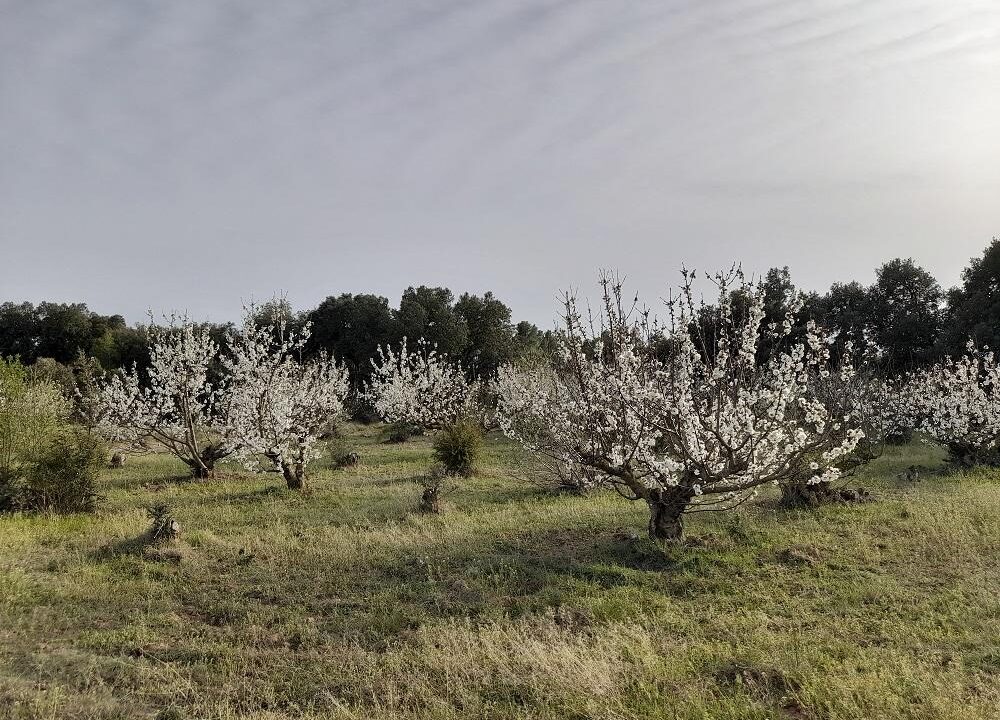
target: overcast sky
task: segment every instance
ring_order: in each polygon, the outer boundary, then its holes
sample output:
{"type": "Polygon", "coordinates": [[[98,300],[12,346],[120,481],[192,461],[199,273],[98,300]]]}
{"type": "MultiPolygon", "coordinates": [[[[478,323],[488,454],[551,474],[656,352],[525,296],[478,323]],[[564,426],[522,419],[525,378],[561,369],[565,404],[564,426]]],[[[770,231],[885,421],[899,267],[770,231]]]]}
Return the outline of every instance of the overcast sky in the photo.
{"type": "Polygon", "coordinates": [[[833,280],[871,280],[875,266],[895,256],[911,256],[948,286],[1000,229],[1000,4],[995,0],[747,0],[711,2],[707,0],[186,0],[0,0],[0,300],[74,300],[136,320],[149,310],[187,309],[200,319],[227,320],[238,315],[241,298],[266,298],[282,288],[300,310],[341,292],[377,292],[395,302],[407,284],[447,285],[457,292],[493,290],[513,307],[515,316],[550,326],[560,287],[592,287],[599,267],[615,267],[651,299],[676,282],[680,265],[713,270],[737,260],[753,272],[787,264],[801,287],[824,290],[833,280]]]}

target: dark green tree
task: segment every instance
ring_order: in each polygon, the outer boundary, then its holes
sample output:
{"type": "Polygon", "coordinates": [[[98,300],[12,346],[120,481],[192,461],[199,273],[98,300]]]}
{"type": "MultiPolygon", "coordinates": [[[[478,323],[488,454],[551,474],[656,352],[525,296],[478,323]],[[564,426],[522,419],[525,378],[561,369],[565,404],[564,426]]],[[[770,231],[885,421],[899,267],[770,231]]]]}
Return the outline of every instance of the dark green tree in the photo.
{"type": "Polygon", "coordinates": [[[30,363],[37,359],[36,344],[38,321],[38,315],[32,303],[21,303],[5,302],[0,307],[0,357],[18,357],[25,363],[30,363]]]}
{"type": "Polygon", "coordinates": [[[461,357],[462,363],[468,373],[474,378],[487,377],[494,374],[499,366],[512,360],[514,351],[514,331],[511,321],[511,309],[491,293],[487,292],[481,297],[464,293],[455,305],[455,311],[464,320],[468,335],[467,343],[461,357]]]}
{"type": "Polygon", "coordinates": [[[410,286],[403,294],[396,315],[402,334],[412,341],[422,338],[436,347],[438,352],[460,360],[468,342],[468,327],[463,316],[454,309],[452,292],[448,288],[420,286],[416,288],[410,286]]]}
{"type": "Polygon", "coordinates": [[[343,294],[336,297],[328,297],[314,310],[306,316],[312,323],[312,334],[306,351],[314,354],[322,350],[330,352],[339,360],[345,363],[356,385],[369,376],[371,368],[371,359],[375,356],[379,345],[396,345],[403,335],[386,298],[368,294],[343,294]]]}
{"type": "Polygon", "coordinates": [[[36,353],[38,357],[50,357],[63,364],[72,361],[79,350],[89,351],[94,337],[94,329],[92,315],[84,304],[63,304],[43,302],[37,307],[39,318],[37,329],[36,353]]]}
{"type": "Polygon", "coordinates": [[[556,337],[552,330],[543,331],[531,322],[521,321],[514,328],[512,359],[517,362],[530,363],[550,361],[554,358],[557,347],[556,337]]]}
{"type": "Polygon", "coordinates": [[[964,353],[966,344],[970,338],[993,349],[1000,349],[1000,239],[994,238],[981,257],[971,259],[969,266],[962,272],[962,285],[948,292],[946,319],[940,342],[940,354],[960,355],[964,353]]]}
{"type": "Polygon", "coordinates": [[[878,269],[875,283],[869,291],[873,337],[880,353],[883,367],[890,372],[901,372],[935,360],[935,347],[941,331],[943,294],[939,285],[932,275],[915,264],[912,259],[896,258],[878,269]]]}
{"type": "Polygon", "coordinates": [[[876,351],[872,318],[872,304],[869,289],[857,282],[853,281],[848,283],[834,283],[828,292],[818,301],[817,321],[829,331],[834,339],[832,351],[835,360],[843,356],[845,348],[851,343],[855,357],[871,357],[876,351]]]}

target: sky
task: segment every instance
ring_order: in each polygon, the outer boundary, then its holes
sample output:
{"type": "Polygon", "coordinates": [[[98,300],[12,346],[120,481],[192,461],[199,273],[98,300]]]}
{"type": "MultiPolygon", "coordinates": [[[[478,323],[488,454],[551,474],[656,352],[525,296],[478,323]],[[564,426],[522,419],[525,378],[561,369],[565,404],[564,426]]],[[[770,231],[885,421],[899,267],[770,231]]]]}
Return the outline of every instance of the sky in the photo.
{"type": "Polygon", "coordinates": [[[551,327],[561,288],[590,293],[600,268],[615,268],[650,302],[678,283],[680,266],[711,271],[739,262],[751,273],[787,264],[798,286],[822,290],[835,281],[872,281],[875,267],[896,256],[912,257],[948,287],[1000,230],[1000,4],[993,0],[557,0],[0,0],[0,300],[76,301],[138,321],[149,311],[187,310],[197,319],[236,319],[243,301],[284,291],[297,309],[308,309],[330,294],[375,292],[396,301],[407,285],[445,285],[459,293],[493,291],[511,306],[515,317],[551,327]]]}

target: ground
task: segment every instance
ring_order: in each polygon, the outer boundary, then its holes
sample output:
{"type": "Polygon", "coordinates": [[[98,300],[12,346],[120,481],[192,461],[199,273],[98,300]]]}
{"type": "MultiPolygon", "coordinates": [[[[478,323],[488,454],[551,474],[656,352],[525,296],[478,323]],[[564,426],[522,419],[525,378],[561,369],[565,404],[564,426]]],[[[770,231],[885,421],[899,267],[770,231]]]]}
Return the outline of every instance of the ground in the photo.
{"type": "Polygon", "coordinates": [[[885,718],[996,719],[1000,700],[1000,475],[983,472],[956,476],[940,470],[941,453],[920,444],[892,449],[858,481],[876,491],[876,503],[781,511],[769,495],[733,512],[689,516],[686,543],[664,555],[641,537],[646,508],[609,493],[583,497],[560,495],[514,476],[518,449],[492,436],[478,476],[453,484],[440,517],[415,513],[420,487],[414,480],[432,464],[428,439],[387,446],[379,426],[348,428],[346,442],[360,453],[361,465],[341,471],[318,467],[308,497],[285,490],[280,475],[230,473],[215,482],[187,482],[181,464],[161,455],[134,458],[101,479],[105,500],[97,515],[0,518],[0,718],[670,718],[885,718]],[[179,541],[161,548],[143,546],[147,505],[169,502],[182,529],[179,541]],[[911,463],[924,467],[920,483],[910,484],[897,476],[911,463]]]}

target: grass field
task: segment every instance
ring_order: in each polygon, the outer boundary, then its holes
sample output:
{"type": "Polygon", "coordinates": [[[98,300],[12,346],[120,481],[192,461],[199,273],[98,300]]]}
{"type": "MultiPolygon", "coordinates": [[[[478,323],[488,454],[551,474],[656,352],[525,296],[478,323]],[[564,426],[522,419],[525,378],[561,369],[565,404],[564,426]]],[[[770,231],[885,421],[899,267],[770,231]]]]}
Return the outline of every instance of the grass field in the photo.
{"type": "Polygon", "coordinates": [[[491,437],[482,471],[450,492],[440,517],[414,513],[420,490],[414,479],[432,463],[427,438],[386,446],[377,427],[351,427],[348,440],[361,454],[361,465],[345,470],[317,469],[308,497],[286,491],[279,475],[231,475],[204,485],[183,480],[183,466],[165,456],[139,457],[101,479],[105,500],[97,516],[0,518],[0,718],[286,718],[922,718],[995,720],[1000,714],[1000,480],[995,474],[947,475],[936,450],[920,445],[891,450],[860,481],[876,491],[877,503],[803,511],[781,511],[769,496],[732,513],[690,516],[686,543],[664,555],[628,533],[644,529],[645,508],[608,493],[581,498],[554,494],[512,477],[513,446],[491,437]],[[150,524],[143,508],[157,502],[170,502],[182,527],[181,540],[165,548],[146,547],[138,540],[150,524]],[[913,461],[927,469],[916,486],[896,478],[913,461]]]}

